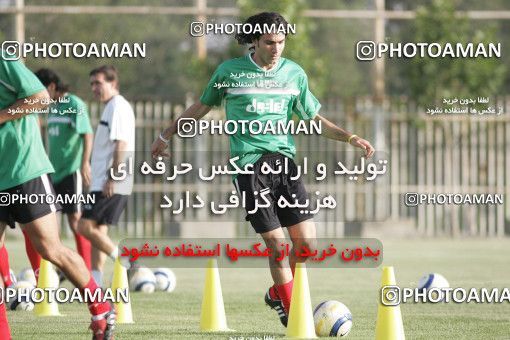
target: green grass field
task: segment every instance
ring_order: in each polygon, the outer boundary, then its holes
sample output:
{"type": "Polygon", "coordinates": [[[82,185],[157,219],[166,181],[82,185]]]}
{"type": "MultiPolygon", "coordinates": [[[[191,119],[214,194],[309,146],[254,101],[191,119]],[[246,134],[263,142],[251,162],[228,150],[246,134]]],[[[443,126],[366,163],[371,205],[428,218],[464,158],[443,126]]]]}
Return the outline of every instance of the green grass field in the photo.
{"type": "MultiPolygon", "coordinates": [[[[117,326],[116,339],[199,339],[262,338],[266,336],[285,337],[285,330],[277,318],[276,313],[264,305],[263,296],[271,281],[269,271],[265,269],[220,269],[221,282],[228,325],[235,332],[222,334],[200,333],[199,326],[201,299],[205,273],[204,269],[174,269],[178,280],[176,290],[172,293],[159,293],[149,294],[131,293],[132,305],[135,324],[117,326]]],[[[384,264],[394,266],[398,285],[405,287],[414,287],[421,276],[429,272],[439,272],[448,279],[452,287],[500,287],[510,287],[510,240],[479,240],[465,239],[456,241],[444,240],[408,240],[384,242],[384,264]]],[[[413,304],[409,303],[401,305],[406,339],[510,339],[510,303],[496,304],[413,304]]],[[[312,302],[314,306],[323,300],[334,299],[341,301],[349,307],[353,315],[353,327],[347,339],[374,339],[381,268],[371,269],[309,269],[308,273],[312,302]]],[[[51,339],[60,338],[68,340],[88,338],[89,315],[85,306],[77,304],[65,304],[60,306],[61,317],[38,318],[29,312],[9,312],[8,316],[14,339],[51,339]]],[[[28,264],[21,241],[7,240],[6,244],[11,256],[11,265],[17,272],[28,264]]],[[[112,269],[112,264],[108,263],[108,278],[112,269]]]]}

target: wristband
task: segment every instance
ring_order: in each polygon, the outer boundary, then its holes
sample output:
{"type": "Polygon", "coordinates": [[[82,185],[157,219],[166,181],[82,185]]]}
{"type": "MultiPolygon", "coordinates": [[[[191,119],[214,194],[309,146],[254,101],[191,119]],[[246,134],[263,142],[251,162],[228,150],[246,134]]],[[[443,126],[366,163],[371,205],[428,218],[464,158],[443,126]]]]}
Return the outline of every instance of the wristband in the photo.
{"type": "Polygon", "coordinates": [[[162,141],[166,144],[168,144],[170,140],[169,139],[165,139],[162,135],[162,132],[161,134],[160,132],[159,139],[162,141]]]}
{"type": "Polygon", "coordinates": [[[347,142],[349,143],[347,144],[350,144],[353,138],[359,137],[355,134],[354,134],[349,137],[347,142]]]}

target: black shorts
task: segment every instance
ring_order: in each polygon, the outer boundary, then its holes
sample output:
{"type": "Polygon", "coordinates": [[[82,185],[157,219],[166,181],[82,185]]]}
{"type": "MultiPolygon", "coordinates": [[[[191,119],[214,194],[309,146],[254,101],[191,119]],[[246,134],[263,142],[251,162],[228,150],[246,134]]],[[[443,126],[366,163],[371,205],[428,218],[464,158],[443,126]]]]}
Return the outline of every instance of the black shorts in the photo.
{"type": "Polygon", "coordinates": [[[84,204],[82,218],[88,219],[96,221],[100,225],[106,224],[109,225],[115,225],[118,223],[120,216],[127,205],[128,195],[115,194],[109,198],[107,198],[99,191],[89,193],[94,196],[94,204],[84,204]]]}
{"type": "MultiPolygon", "coordinates": [[[[78,170],[73,173],[65,177],[59,182],[54,185],[55,192],[59,195],[63,196],[65,195],[72,196],[76,195],[78,196],[83,194],[83,189],[82,178],[80,170],[78,170]]],[[[81,212],[82,208],[80,203],[78,199],[76,200],[68,200],[75,203],[69,203],[65,200],[66,203],[62,203],[62,213],[68,214],[77,212],[81,212]]]]}
{"type": "Polygon", "coordinates": [[[279,198],[283,196],[289,202],[294,202],[297,200],[302,205],[308,198],[308,194],[302,182],[301,177],[297,179],[290,179],[297,176],[297,168],[293,160],[281,154],[275,153],[263,155],[253,166],[254,175],[240,175],[235,179],[234,184],[239,194],[245,193],[246,205],[245,209],[247,213],[246,220],[249,221],[257,233],[264,233],[282,227],[288,227],[312,218],[314,216],[305,212],[301,209],[296,207],[290,207],[280,208],[277,203],[279,198]],[[269,191],[266,196],[271,205],[266,208],[260,208],[252,214],[247,212],[254,210],[256,197],[261,202],[260,195],[255,195],[268,187],[269,191]],[[283,167],[286,157],[288,164],[288,174],[283,171],[279,174],[262,174],[261,169],[262,165],[266,162],[272,169],[276,169],[280,165],[283,167]]]}
{"type": "Polygon", "coordinates": [[[15,223],[26,224],[46,215],[60,210],[61,206],[58,202],[50,203],[45,198],[51,195],[56,198],[55,192],[48,175],[45,174],[14,187],[0,191],[0,222],[4,222],[14,229],[15,223]]]}

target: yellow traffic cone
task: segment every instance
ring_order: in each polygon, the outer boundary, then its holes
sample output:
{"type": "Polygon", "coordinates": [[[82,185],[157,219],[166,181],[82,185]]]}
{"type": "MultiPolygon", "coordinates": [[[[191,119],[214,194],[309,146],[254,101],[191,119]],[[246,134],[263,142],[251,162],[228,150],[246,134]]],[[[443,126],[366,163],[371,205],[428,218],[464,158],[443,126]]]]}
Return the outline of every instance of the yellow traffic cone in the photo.
{"type": "Polygon", "coordinates": [[[36,316],[62,316],[59,312],[58,304],[54,296],[50,300],[48,295],[53,293],[44,289],[50,288],[54,288],[54,282],[52,282],[52,277],[56,275],[55,271],[52,264],[48,261],[41,259],[40,264],[38,282],[36,286],[44,291],[44,300],[40,302],[35,303],[34,312],[36,316]]]}
{"type": "Polygon", "coordinates": [[[291,303],[287,328],[287,336],[293,338],[307,339],[316,338],[315,328],[309,288],[306,267],[304,263],[297,263],[295,269],[294,282],[292,292],[291,303]]]}
{"type": "Polygon", "coordinates": [[[217,266],[217,259],[209,259],[206,271],[205,285],[203,293],[201,312],[200,330],[204,332],[210,332],[231,331],[227,326],[226,316],[224,308],[219,272],[217,266]]]}
{"type": "Polygon", "coordinates": [[[383,270],[381,282],[381,287],[387,287],[385,288],[381,288],[376,325],[376,340],[405,340],[405,336],[399,303],[400,303],[396,285],[396,281],[393,267],[383,267],[383,270]],[[386,305],[381,302],[384,300],[386,305]]]}
{"type": "Polygon", "coordinates": [[[127,275],[127,271],[125,267],[121,265],[119,258],[117,258],[114,265],[114,271],[111,289],[114,296],[117,296],[117,289],[123,289],[128,291],[128,302],[120,301],[115,301],[114,304],[116,311],[117,315],[116,322],[119,324],[123,324],[134,323],[133,319],[131,306],[129,292],[129,285],[127,275]]]}

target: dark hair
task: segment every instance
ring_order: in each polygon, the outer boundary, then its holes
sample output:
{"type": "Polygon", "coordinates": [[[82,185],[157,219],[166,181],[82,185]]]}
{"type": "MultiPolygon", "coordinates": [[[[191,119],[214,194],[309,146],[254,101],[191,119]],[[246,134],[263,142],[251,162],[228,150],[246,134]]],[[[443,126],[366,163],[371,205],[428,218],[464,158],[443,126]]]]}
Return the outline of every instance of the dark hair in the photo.
{"type": "Polygon", "coordinates": [[[94,76],[100,73],[104,75],[106,81],[111,82],[117,82],[117,89],[119,84],[118,79],[118,75],[117,70],[114,66],[110,65],[102,65],[90,71],[89,76],[94,76]]]}
{"type": "Polygon", "coordinates": [[[50,69],[44,68],[42,68],[35,72],[35,74],[44,86],[47,87],[52,83],[54,83],[56,87],[56,91],[61,92],[67,92],[68,90],[68,86],[64,84],[56,73],[50,69]]]}
{"type": "MultiPolygon", "coordinates": [[[[266,26],[270,26],[274,24],[277,27],[281,25],[285,27],[285,29],[288,27],[288,23],[283,16],[278,13],[274,12],[263,12],[257,14],[250,17],[245,21],[244,25],[250,25],[253,27],[257,25],[262,28],[266,25],[266,26]]],[[[250,44],[261,37],[262,33],[259,29],[252,33],[245,33],[241,31],[235,35],[235,39],[237,40],[240,45],[250,44]]],[[[285,30],[285,34],[287,37],[288,32],[285,30]]]]}

